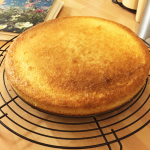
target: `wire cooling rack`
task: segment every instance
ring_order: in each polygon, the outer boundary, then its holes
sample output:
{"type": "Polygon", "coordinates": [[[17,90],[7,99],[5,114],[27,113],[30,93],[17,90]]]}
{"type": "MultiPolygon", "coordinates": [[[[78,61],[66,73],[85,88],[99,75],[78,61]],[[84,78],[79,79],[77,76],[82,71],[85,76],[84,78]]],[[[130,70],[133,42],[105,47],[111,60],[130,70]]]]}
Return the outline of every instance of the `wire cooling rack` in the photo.
{"type": "Polygon", "coordinates": [[[150,112],[150,93],[148,89],[149,87],[149,75],[146,81],[144,86],[130,102],[114,111],[99,115],[77,117],[73,117],[64,116],[43,112],[32,107],[25,102],[17,95],[9,84],[5,75],[5,71],[3,67],[4,58],[8,47],[13,39],[2,46],[0,50],[0,83],[2,83],[0,91],[0,124],[14,134],[25,140],[29,141],[33,143],[48,147],[59,149],[86,149],[100,147],[106,148],[112,150],[112,144],[117,144],[117,149],[123,150],[122,140],[127,138],[138,132],[150,123],[150,118],[149,120],[150,112]],[[71,146],[67,146],[68,142],[72,142],[71,146]]]}

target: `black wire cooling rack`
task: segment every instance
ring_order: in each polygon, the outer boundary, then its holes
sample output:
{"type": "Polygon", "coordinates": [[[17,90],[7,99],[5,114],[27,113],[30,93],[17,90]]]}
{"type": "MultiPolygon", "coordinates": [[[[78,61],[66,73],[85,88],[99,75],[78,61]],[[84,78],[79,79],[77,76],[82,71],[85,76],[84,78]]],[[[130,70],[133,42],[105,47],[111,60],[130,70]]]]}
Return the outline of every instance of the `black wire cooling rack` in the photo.
{"type": "Polygon", "coordinates": [[[0,80],[3,83],[1,88],[0,95],[0,124],[14,134],[25,140],[29,141],[33,143],[48,147],[59,149],[84,149],[104,147],[109,150],[113,150],[112,145],[115,144],[116,146],[115,150],[123,150],[122,140],[128,138],[134,134],[138,132],[150,123],[149,113],[150,109],[150,92],[148,91],[149,83],[149,76],[147,79],[144,86],[130,102],[114,111],[109,112],[104,114],[91,116],[73,117],[64,116],[43,112],[32,107],[22,100],[13,90],[7,81],[5,75],[5,71],[3,67],[3,63],[7,49],[13,39],[2,46],[0,50],[0,71],[1,75],[0,80]],[[72,142],[71,146],[66,146],[68,142],[72,142]],[[20,130],[16,131],[16,128],[20,130]]]}

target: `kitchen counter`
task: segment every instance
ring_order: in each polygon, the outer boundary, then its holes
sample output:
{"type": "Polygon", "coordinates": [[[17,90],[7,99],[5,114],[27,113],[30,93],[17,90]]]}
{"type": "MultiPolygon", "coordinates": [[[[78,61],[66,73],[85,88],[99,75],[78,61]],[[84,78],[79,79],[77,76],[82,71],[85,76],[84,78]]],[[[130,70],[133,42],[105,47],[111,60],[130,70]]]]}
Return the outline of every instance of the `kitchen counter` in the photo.
{"type": "MultiPolygon", "coordinates": [[[[138,94],[139,100],[136,101],[137,98],[122,108],[110,114],[94,118],[93,117],[85,118],[68,118],[50,115],[42,113],[30,107],[22,101],[17,97],[15,100],[20,106],[26,109],[31,113],[42,118],[54,121],[48,122],[34,117],[27,113],[19,107],[14,102],[10,102],[9,106],[25,119],[23,119],[16,115],[9,107],[5,106],[1,108],[2,112],[0,111],[0,117],[2,117],[0,120],[0,150],[47,150],[55,148],[43,146],[30,142],[25,139],[19,137],[11,132],[3,126],[5,124],[14,131],[18,133],[28,139],[34,140],[43,143],[47,143],[50,145],[54,145],[68,147],[74,147],[83,146],[96,145],[100,143],[105,143],[103,137],[99,137],[90,139],[82,140],[73,140],[54,138],[53,137],[63,137],[68,138],[71,136],[72,138],[81,137],[87,137],[100,135],[99,134],[102,126],[102,131],[104,134],[108,132],[112,129],[115,131],[126,126],[131,125],[120,132],[115,132],[118,138],[124,137],[119,141],[106,146],[91,148],[88,149],[98,150],[100,149],[104,150],[108,150],[110,145],[112,150],[120,150],[119,142],[121,142],[123,150],[150,150],[150,111],[149,113],[150,106],[150,102],[149,95],[150,91],[149,82],[148,80],[146,87],[141,97],[138,94]],[[51,136],[46,138],[39,135],[36,135],[19,127],[5,116],[3,117],[3,112],[6,112],[8,117],[14,120],[18,123],[30,130],[51,136]],[[67,131],[79,130],[87,130],[95,128],[95,131],[83,132],[76,132],[70,133],[67,131]],[[114,121],[119,123],[112,125],[109,129],[104,127],[110,124],[113,124],[114,121]],[[109,115],[114,115],[120,112],[121,110],[121,114],[116,116],[109,119],[109,115]],[[64,122],[71,123],[68,125],[55,123],[58,122],[64,122]],[[100,120],[105,120],[103,121],[99,121],[99,126],[93,119],[100,120]],[[75,124],[79,122],[84,123],[77,125],[71,125],[72,121],[75,124]],[[148,113],[140,119],[139,119],[146,111],[148,113]],[[27,120],[33,122],[33,124],[25,121],[27,120]],[[59,129],[64,131],[57,131],[53,129],[59,129]],[[126,138],[125,139],[125,135],[132,135],[126,138]],[[131,124],[136,120],[137,122],[132,125],[131,124]],[[89,124],[83,122],[94,122],[89,124]],[[37,123],[40,127],[33,125],[37,123]],[[52,128],[52,130],[47,130],[47,128],[52,128]],[[137,131],[137,133],[133,134],[133,131],[137,131]],[[120,123],[119,120],[123,120],[120,123]],[[44,129],[40,128],[44,126],[44,129]],[[127,109],[128,105],[130,107],[127,109]],[[142,129],[138,131],[141,127],[142,129]],[[64,132],[65,129],[67,132],[64,132]],[[106,117],[107,119],[103,119],[106,117]]],[[[57,18],[72,16],[94,16],[112,20],[116,22],[120,23],[128,27],[136,33],[137,33],[140,24],[135,21],[135,14],[131,13],[108,0],[61,0],[65,3],[57,18]]],[[[1,91],[2,95],[7,102],[11,99],[8,95],[4,87],[3,80],[3,63],[0,69],[0,83],[1,91]]],[[[14,98],[15,94],[6,79],[6,86],[12,97],[14,98]]],[[[115,140],[115,134],[110,135],[105,137],[107,141],[115,140]]],[[[0,98],[0,105],[1,107],[4,103],[1,96],[0,98]]],[[[4,45],[5,41],[0,41],[0,45],[4,45]]]]}

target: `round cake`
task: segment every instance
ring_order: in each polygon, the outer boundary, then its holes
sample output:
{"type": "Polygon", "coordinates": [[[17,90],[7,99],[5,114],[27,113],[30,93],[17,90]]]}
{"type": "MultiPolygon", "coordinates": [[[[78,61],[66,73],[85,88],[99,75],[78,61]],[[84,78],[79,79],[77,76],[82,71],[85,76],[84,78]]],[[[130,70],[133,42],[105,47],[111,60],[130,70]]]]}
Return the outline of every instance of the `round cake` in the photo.
{"type": "Polygon", "coordinates": [[[103,113],[115,109],[129,101],[134,97],[143,86],[148,75],[150,67],[150,55],[147,47],[143,41],[133,32],[128,28],[122,25],[109,20],[93,17],[79,16],[81,17],[69,17],[56,19],[39,24],[29,29],[20,35],[11,45],[7,52],[5,60],[5,70],[7,78],[14,89],[23,100],[35,107],[48,112],[65,115],[73,115],[77,116],[84,115],[89,115],[103,113]]]}

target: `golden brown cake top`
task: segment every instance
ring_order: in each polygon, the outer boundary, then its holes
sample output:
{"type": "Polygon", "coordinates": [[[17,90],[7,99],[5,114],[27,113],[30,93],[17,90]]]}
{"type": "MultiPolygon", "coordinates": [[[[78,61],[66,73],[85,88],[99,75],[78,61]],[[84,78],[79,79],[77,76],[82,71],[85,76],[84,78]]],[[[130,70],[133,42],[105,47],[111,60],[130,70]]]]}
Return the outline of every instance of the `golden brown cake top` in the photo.
{"type": "Polygon", "coordinates": [[[48,21],[40,24],[26,31],[17,38],[11,46],[8,51],[5,62],[6,73],[12,84],[19,92],[26,97],[40,101],[42,101],[46,104],[70,107],[92,107],[99,104],[106,105],[133,93],[136,87],[141,86],[146,78],[150,67],[149,59],[150,57],[147,47],[138,36],[126,27],[112,21],[93,17],[69,17],[48,21]]]}

